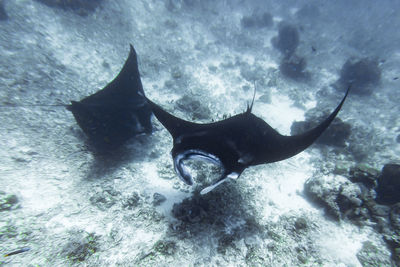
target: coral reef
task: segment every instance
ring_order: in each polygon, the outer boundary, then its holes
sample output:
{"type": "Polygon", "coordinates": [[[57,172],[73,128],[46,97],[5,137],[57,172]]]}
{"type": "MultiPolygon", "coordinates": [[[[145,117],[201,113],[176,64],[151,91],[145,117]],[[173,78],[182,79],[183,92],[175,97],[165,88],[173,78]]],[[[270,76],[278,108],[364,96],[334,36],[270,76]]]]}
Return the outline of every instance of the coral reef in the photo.
{"type": "Polygon", "coordinates": [[[340,77],[337,83],[338,87],[342,88],[346,88],[351,85],[352,87],[352,93],[360,95],[370,95],[374,91],[375,87],[379,84],[381,77],[381,70],[377,61],[372,59],[366,58],[358,59],[352,58],[347,60],[340,70],[340,77]]]}

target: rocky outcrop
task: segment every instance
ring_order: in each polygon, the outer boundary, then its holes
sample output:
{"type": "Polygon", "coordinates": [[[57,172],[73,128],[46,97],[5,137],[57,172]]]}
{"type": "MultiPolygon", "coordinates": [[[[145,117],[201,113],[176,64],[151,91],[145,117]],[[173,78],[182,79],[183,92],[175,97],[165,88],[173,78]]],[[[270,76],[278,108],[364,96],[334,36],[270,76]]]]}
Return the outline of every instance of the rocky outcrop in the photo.
{"type": "Polygon", "coordinates": [[[273,46],[281,52],[285,57],[289,57],[294,54],[299,44],[299,33],[296,27],[293,25],[285,23],[281,23],[279,26],[278,35],[271,40],[273,46]]]}
{"type": "MultiPolygon", "coordinates": [[[[349,123],[343,122],[340,118],[336,118],[331,124],[329,128],[317,139],[316,143],[319,144],[331,146],[336,147],[345,147],[347,143],[345,143],[348,139],[351,133],[351,127],[349,123]]],[[[291,135],[301,134],[311,129],[316,126],[318,122],[322,121],[322,118],[316,118],[313,115],[312,118],[309,118],[309,121],[296,121],[292,123],[291,130],[291,135]]]]}
{"type": "Polygon", "coordinates": [[[19,207],[19,201],[16,195],[12,194],[7,194],[6,192],[0,191],[0,212],[5,211],[11,210],[19,207]]]}
{"type": "Polygon", "coordinates": [[[306,62],[306,58],[295,55],[291,55],[290,57],[284,57],[280,64],[279,69],[283,75],[294,80],[303,80],[307,79],[311,76],[310,75],[306,70],[307,63],[306,62]]]}
{"type": "Polygon", "coordinates": [[[376,199],[380,204],[384,204],[389,205],[394,204],[400,202],[400,164],[386,164],[383,168],[380,176],[378,180],[378,184],[376,189],[377,195],[376,199]]]}
{"type": "Polygon", "coordinates": [[[153,204],[154,206],[158,206],[165,202],[167,200],[165,196],[159,193],[154,193],[153,196],[153,204]]]}
{"type": "Polygon", "coordinates": [[[362,192],[360,188],[346,179],[340,179],[334,180],[324,177],[312,177],[304,184],[304,190],[305,194],[311,201],[316,203],[324,208],[326,213],[333,219],[338,220],[348,217],[357,217],[362,216],[364,212],[361,207],[363,202],[361,198],[362,192]]]}
{"type": "Polygon", "coordinates": [[[379,83],[381,78],[381,70],[376,60],[365,58],[360,59],[350,58],[345,63],[342,68],[340,72],[340,77],[337,83],[337,88],[346,88],[351,85],[352,89],[352,93],[360,95],[370,95],[379,83]]]}
{"type": "MultiPolygon", "coordinates": [[[[400,264],[400,200],[399,196],[400,188],[400,165],[394,164],[386,164],[383,168],[381,172],[367,165],[360,164],[351,168],[347,178],[339,176],[332,180],[330,177],[318,176],[310,178],[304,185],[304,192],[308,199],[325,209],[326,214],[335,220],[341,220],[346,219],[358,225],[369,225],[374,227],[377,231],[381,233],[392,252],[392,259],[398,267],[400,264]]],[[[384,258],[379,257],[378,249],[366,243],[358,255],[360,262],[370,263],[379,262],[384,258]]],[[[382,266],[378,264],[373,266],[382,266]]]]}

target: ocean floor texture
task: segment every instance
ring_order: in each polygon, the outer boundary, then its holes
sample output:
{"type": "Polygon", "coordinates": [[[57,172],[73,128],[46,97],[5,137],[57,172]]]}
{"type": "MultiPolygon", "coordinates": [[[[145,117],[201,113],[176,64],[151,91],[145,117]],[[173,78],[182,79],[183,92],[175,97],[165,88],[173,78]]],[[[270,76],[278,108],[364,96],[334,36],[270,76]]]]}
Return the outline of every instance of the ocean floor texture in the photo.
{"type": "Polygon", "coordinates": [[[53,0],[0,0],[0,266],[351,266],[400,266],[400,47],[400,2],[386,0],[292,1],[131,0],[57,1],[53,0]],[[117,150],[99,154],[91,150],[84,133],[64,105],[91,95],[106,86],[120,71],[129,53],[129,44],[135,46],[144,91],[147,97],[177,117],[200,123],[216,121],[244,112],[256,92],[252,113],[261,118],[282,134],[289,135],[311,128],[336,108],[350,83],[352,89],[338,116],[325,134],[307,150],[285,161],[247,168],[237,180],[231,179],[206,195],[198,194],[220,170],[211,164],[191,160],[187,165],[196,183],[188,187],[175,173],[171,156],[172,137],[153,116],[153,132],[134,137],[117,150]]]}

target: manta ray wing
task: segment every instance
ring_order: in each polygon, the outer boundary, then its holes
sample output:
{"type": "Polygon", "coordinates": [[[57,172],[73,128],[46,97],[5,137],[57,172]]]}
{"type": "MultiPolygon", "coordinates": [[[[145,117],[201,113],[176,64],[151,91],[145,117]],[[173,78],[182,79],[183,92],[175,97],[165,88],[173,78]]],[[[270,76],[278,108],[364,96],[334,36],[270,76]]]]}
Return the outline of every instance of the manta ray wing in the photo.
{"type": "Polygon", "coordinates": [[[129,55],[122,69],[116,78],[101,90],[85,98],[78,102],[72,100],[70,105],[66,108],[71,111],[78,124],[88,137],[89,141],[98,149],[103,150],[108,150],[117,148],[128,140],[136,135],[144,133],[150,133],[152,129],[151,122],[151,109],[145,98],[138,68],[137,55],[131,44],[129,55]]]}

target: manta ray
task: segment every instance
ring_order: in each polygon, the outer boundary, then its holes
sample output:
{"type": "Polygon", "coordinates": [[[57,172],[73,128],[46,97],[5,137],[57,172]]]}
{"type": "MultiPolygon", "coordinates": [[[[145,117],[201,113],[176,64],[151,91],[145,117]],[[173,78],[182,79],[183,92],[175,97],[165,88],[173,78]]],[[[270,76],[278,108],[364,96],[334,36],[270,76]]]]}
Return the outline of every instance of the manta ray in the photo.
{"type": "Polygon", "coordinates": [[[130,44],[130,53],[122,69],[115,79],[112,81],[101,90],[79,101],[71,101],[71,105],[66,105],[67,109],[71,111],[81,129],[87,135],[90,142],[96,148],[103,151],[111,150],[119,147],[129,139],[137,135],[145,133],[151,133],[152,129],[151,120],[151,108],[145,97],[139,73],[136,51],[130,44]]]}
{"type": "Polygon", "coordinates": [[[54,104],[14,105],[12,104],[0,105],[0,108],[5,107],[63,107],[71,111],[76,121],[88,138],[89,143],[99,152],[107,152],[121,147],[128,139],[141,134],[147,134],[152,132],[151,118],[152,114],[151,108],[145,97],[139,73],[136,50],[130,44],[130,53],[118,75],[112,81],[99,91],[78,101],[71,101],[71,104],[54,104]]]}
{"type": "Polygon", "coordinates": [[[154,115],[169,132],[173,139],[173,147],[171,152],[176,173],[187,185],[193,185],[192,177],[185,167],[184,161],[190,159],[206,160],[223,168],[222,176],[213,184],[203,189],[200,193],[204,195],[229,179],[237,179],[246,168],[257,165],[285,160],[303,151],[316,141],[319,136],[327,129],[340,110],[348,94],[349,88],[344,97],[334,111],[316,127],[302,134],[291,136],[281,135],[266,122],[252,113],[252,108],[255,98],[245,112],[217,122],[201,124],[183,120],[169,113],[153,102],[148,100],[154,115]]]}
{"type": "Polygon", "coordinates": [[[229,179],[237,179],[246,168],[257,165],[276,162],[290,158],[303,151],[315,142],[318,137],[327,129],[340,110],[349,92],[349,87],[340,103],[332,113],[316,127],[302,134],[290,136],[282,135],[262,119],[251,113],[255,97],[245,112],[217,122],[201,124],[184,120],[169,113],[146,97],[141,82],[136,52],[130,44],[130,53],[122,69],[115,79],[101,90],[79,101],[71,101],[71,105],[37,105],[41,106],[66,106],[72,113],[79,125],[96,148],[107,151],[118,147],[134,136],[152,131],[151,117],[152,113],[169,132],[173,138],[173,147],[171,152],[176,173],[187,185],[193,185],[192,177],[185,167],[184,161],[190,159],[197,159],[209,161],[221,167],[223,172],[220,178],[213,184],[203,189],[200,193],[204,195],[229,179]]]}

